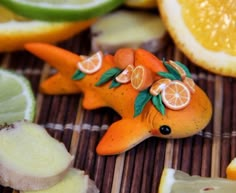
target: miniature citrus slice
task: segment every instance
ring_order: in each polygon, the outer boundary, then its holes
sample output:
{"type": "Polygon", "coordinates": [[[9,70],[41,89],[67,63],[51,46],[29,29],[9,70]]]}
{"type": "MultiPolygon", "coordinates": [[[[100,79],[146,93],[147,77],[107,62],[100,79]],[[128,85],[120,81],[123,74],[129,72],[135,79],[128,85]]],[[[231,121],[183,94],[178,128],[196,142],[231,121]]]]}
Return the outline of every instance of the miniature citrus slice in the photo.
{"type": "Polygon", "coordinates": [[[173,61],[171,60],[169,60],[168,63],[169,64],[178,72],[182,80],[186,77],[186,73],[185,70],[173,61]]]}
{"type": "Polygon", "coordinates": [[[236,5],[232,0],[219,2],[218,0],[210,0],[212,1],[204,0],[193,1],[185,0],[175,0],[171,1],[167,0],[157,0],[161,16],[166,27],[178,48],[193,62],[199,66],[205,69],[218,74],[223,75],[236,77],[236,70],[235,66],[236,62],[236,52],[235,35],[236,27],[235,23],[236,17],[235,13],[236,9],[236,5]]]}
{"type": "Polygon", "coordinates": [[[149,91],[150,91],[150,93],[154,96],[156,96],[162,92],[171,81],[170,79],[166,78],[162,78],[153,83],[149,91]]]}
{"type": "Polygon", "coordinates": [[[194,91],[195,93],[195,83],[193,79],[188,77],[185,77],[183,80],[183,82],[185,85],[193,95],[194,91]]]}
{"type": "Polygon", "coordinates": [[[57,0],[45,0],[41,1],[29,0],[1,0],[1,3],[6,6],[13,11],[18,14],[32,19],[52,21],[65,21],[80,20],[84,20],[100,16],[114,9],[123,3],[124,0],[85,0],[81,1],[69,0],[65,1],[57,0]]]}
{"type": "Polygon", "coordinates": [[[87,74],[92,74],[98,71],[102,66],[103,53],[100,51],[97,52],[91,56],[79,62],[78,62],[77,66],[78,65],[79,70],[87,74]]]}
{"type": "Polygon", "coordinates": [[[134,66],[130,64],[115,78],[117,82],[122,83],[127,83],[131,81],[131,78],[132,72],[134,68],[134,66]]]}
{"type": "Polygon", "coordinates": [[[19,50],[24,48],[24,44],[31,42],[41,42],[54,43],[65,40],[69,38],[87,28],[93,23],[95,22],[95,19],[85,20],[87,21],[65,22],[50,22],[34,20],[30,20],[24,17],[17,15],[13,12],[0,5],[0,15],[1,13],[0,20],[0,52],[5,52],[19,50]]]}
{"type": "Polygon", "coordinates": [[[173,110],[179,110],[185,107],[190,103],[191,95],[189,89],[180,81],[178,81],[174,80],[166,86],[166,88],[162,91],[161,96],[162,94],[162,100],[163,102],[166,106],[167,107],[173,110]]]}
{"type": "Polygon", "coordinates": [[[151,70],[144,66],[140,65],[139,65],[134,68],[134,69],[131,76],[131,85],[132,85],[134,89],[141,91],[149,87],[153,82],[153,75],[151,70]]]}
{"type": "Polygon", "coordinates": [[[235,158],[234,159],[233,158],[227,167],[226,170],[226,175],[228,179],[236,180],[236,158],[235,158]]]}
{"type": "Polygon", "coordinates": [[[215,178],[196,176],[197,175],[191,176],[184,172],[170,168],[164,168],[161,178],[160,184],[159,186],[158,193],[170,193],[197,192],[199,193],[216,192],[234,193],[235,191],[236,185],[235,181],[226,179],[227,178],[215,178]]]}
{"type": "Polygon", "coordinates": [[[0,124],[3,124],[8,123],[8,124],[21,120],[26,120],[33,121],[35,113],[35,98],[29,81],[24,77],[20,75],[10,71],[4,69],[0,69],[0,91],[1,89],[0,96],[0,124]]]}

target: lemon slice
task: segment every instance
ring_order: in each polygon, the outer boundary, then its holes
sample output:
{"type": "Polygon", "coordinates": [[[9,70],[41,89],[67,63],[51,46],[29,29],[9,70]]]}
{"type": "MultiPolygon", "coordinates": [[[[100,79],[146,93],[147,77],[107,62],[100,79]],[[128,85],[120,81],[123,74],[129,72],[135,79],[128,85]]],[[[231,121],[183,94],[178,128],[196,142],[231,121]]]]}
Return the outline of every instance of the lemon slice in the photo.
{"type": "Polygon", "coordinates": [[[181,193],[185,192],[198,193],[221,193],[225,192],[230,193],[234,193],[235,191],[236,185],[235,181],[226,179],[224,178],[213,178],[197,176],[191,176],[184,172],[177,170],[169,168],[164,168],[161,178],[161,180],[159,188],[158,193],[181,193]]]}
{"type": "Polygon", "coordinates": [[[235,1],[231,0],[226,1],[210,0],[200,0],[196,1],[182,0],[175,0],[171,1],[167,0],[157,0],[161,16],[166,27],[178,47],[190,60],[199,66],[209,71],[222,75],[236,77],[236,52],[235,35],[236,27],[235,23],[236,17],[235,13],[236,11],[236,6],[235,1]]]}
{"type": "Polygon", "coordinates": [[[66,0],[68,1],[60,0],[5,0],[1,0],[1,3],[6,6],[12,10],[16,13],[23,16],[35,19],[55,21],[76,20],[83,20],[99,16],[104,14],[108,12],[122,4],[124,0],[82,0],[78,1],[74,0],[66,0]]]}
{"type": "Polygon", "coordinates": [[[17,15],[13,12],[6,8],[0,5],[0,52],[13,51],[23,49],[23,44],[30,42],[40,42],[55,43],[69,38],[87,28],[95,21],[95,19],[91,19],[83,21],[71,22],[48,22],[44,21],[30,20],[24,17],[17,15]]]}
{"type": "Polygon", "coordinates": [[[24,120],[32,121],[34,117],[35,111],[35,98],[32,91],[31,86],[28,80],[24,77],[8,70],[0,69],[0,91],[1,89],[0,96],[0,124],[11,123],[21,120],[26,119],[24,120]]]}

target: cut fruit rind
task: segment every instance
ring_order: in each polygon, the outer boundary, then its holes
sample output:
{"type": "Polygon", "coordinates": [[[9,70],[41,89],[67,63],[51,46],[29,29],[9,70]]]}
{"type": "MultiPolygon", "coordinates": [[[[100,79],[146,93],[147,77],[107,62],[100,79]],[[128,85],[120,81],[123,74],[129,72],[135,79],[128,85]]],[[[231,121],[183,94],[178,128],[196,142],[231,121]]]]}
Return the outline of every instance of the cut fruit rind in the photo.
{"type": "Polygon", "coordinates": [[[89,179],[87,175],[85,175],[83,171],[74,168],[70,168],[70,169],[64,178],[60,182],[53,186],[48,189],[41,190],[35,191],[22,191],[19,193],[66,193],[64,192],[73,193],[98,193],[99,191],[93,181],[89,179]]]}
{"type": "Polygon", "coordinates": [[[100,16],[114,9],[120,5],[125,1],[123,0],[100,0],[83,2],[77,1],[66,1],[66,3],[60,3],[60,1],[40,1],[12,0],[1,0],[1,4],[2,4],[12,10],[16,13],[25,17],[38,20],[55,21],[67,21],[84,20],[89,19],[100,16]]]}
{"type": "Polygon", "coordinates": [[[174,41],[180,50],[193,62],[197,65],[207,70],[217,74],[228,76],[236,77],[236,70],[235,65],[236,61],[235,50],[235,41],[234,37],[235,27],[234,23],[235,19],[235,4],[231,3],[234,1],[225,1],[220,4],[216,1],[209,2],[204,0],[189,2],[191,1],[175,0],[171,1],[165,0],[157,0],[162,20],[174,41]],[[207,35],[218,36],[218,40],[223,40],[224,46],[228,47],[228,51],[225,50],[211,38],[207,35]],[[207,44],[210,42],[220,50],[208,48],[200,43],[199,37],[207,44]],[[186,17],[191,23],[188,28],[183,15],[187,13],[190,14],[186,17]],[[198,38],[193,34],[189,28],[195,27],[195,30],[198,34],[198,38]],[[188,8],[188,6],[192,4],[192,8],[188,8]],[[195,19],[196,14],[200,18],[195,19]],[[207,9],[211,7],[217,9],[207,9]],[[205,33],[205,29],[210,33],[205,33]],[[212,26],[216,28],[211,29],[212,26]],[[197,9],[194,11],[191,9],[197,9]],[[200,21],[201,25],[198,25],[200,21]]]}
{"type": "Polygon", "coordinates": [[[24,120],[33,121],[35,113],[35,99],[30,83],[25,77],[8,70],[2,69],[0,69],[0,90],[3,92],[0,92],[0,124],[8,123],[9,124],[16,121],[24,120]]]}
{"type": "Polygon", "coordinates": [[[0,184],[19,190],[36,190],[48,188],[57,183],[64,177],[70,166],[73,158],[68,152],[63,144],[50,136],[45,129],[38,125],[30,122],[21,121],[8,125],[1,126],[0,133],[0,184]]]}
{"type": "Polygon", "coordinates": [[[170,168],[164,168],[161,178],[158,193],[173,193],[171,192],[178,193],[188,192],[197,193],[205,193],[209,192],[214,193],[221,193],[225,192],[230,193],[234,193],[235,191],[236,185],[235,181],[226,179],[224,178],[215,178],[196,176],[197,175],[191,176],[184,172],[170,168]]]}
{"type": "Polygon", "coordinates": [[[0,22],[0,52],[9,52],[17,50],[22,50],[24,45],[25,44],[31,42],[41,42],[54,43],[65,40],[82,31],[89,27],[93,23],[94,23],[96,19],[92,19],[80,21],[70,22],[50,22],[35,20],[31,20],[27,18],[18,15],[4,7],[0,4],[0,11],[1,15],[0,22]]]}

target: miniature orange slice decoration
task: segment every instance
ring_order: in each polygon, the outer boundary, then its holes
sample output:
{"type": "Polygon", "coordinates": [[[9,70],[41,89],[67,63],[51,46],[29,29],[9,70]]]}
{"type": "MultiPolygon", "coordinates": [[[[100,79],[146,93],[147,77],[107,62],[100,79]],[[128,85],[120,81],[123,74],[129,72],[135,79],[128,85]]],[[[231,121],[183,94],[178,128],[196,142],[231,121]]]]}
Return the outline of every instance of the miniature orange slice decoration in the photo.
{"type": "Polygon", "coordinates": [[[145,89],[149,87],[153,82],[153,72],[145,66],[139,65],[134,68],[134,69],[131,76],[131,84],[133,87],[135,89],[140,91],[145,89]]]}
{"type": "Polygon", "coordinates": [[[171,80],[167,78],[164,78],[160,79],[153,83],[150,89],[150,93],[154,96],[156,96],[161,93],[162,89],[163,91],[164,89],[171,81],[171,80]]]}
{"type": "Polygon", "coordinates": [[[117,82],[122,83],[127,83],[131,81],[131,78],[132,72],[134,68],[134,66],[130,64],[115,78],[117,82]]]}
{"type": "Polygon", "coordinates": [[[178,72],[182,80],[186,77],[186,73],[185,70],[173,61],[171,60],[169,60],[168,63],[169,64],[178,72]]]}
{"type": "Polygon", "coordinates": [[[168,84],[168,86],[162,91],[161,96],[162,94],[162,100],[166,107],[167,107],[173,110],[179,110],[185,107],[190,103],[191,95],[189,89],[185,86],[183,82],[175,80],[168,84]]]}
{"type": "Polygon", "coordinates": [[[134,65],[134,49],[130,48],[121,48],[119,49],[118,49],[114,55],[114,60],[115,66],[121,69],[125,69],[129,64],[134,65]]]}
{"type": "Polygon", "coordinates": [[[103,53],[100,51],[98,51],[98,52],[89,57],[84,59],[84,60],[81,61],[77,64],[80,71],[84,72],[86,74],[92,74],[96,72],[100,69],[102,65],[103,53]]]}
{"type": "Polygon", "coordinates": [[[195,83],[193,79],[188,77],[185,77],[183,80],[183,82],[185,85],[193,95],[194,91],[195,93],[195,83]]]}

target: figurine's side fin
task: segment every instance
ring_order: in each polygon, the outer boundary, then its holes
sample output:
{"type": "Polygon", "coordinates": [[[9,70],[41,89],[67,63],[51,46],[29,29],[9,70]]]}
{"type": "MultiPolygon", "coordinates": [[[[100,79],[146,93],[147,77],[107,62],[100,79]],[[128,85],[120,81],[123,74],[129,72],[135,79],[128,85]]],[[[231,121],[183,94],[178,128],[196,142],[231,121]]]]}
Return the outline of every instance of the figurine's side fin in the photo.
{"type": "Polygon", "coordinates": [[[40,91],[46,94],[56,95],[59,94],[75,94],[80,92],[80,90],[78,86],[76,84],[74,80],[66,78],[59,73],[57,73],[41,83],[40,86],[40,91]]]}
{"type": "Polygon", "coordinates": [[[96,92],[89,90],[87,91],[85,91],[84,96],[83,102],[82,104],[85,109],[90,109],[90,110],[99,108],[104,107],[108,106],[107,105],[107,104],[96,92]]]}
{"type": "Polygon", "coordinates": [[[98,145],[96,150],[98,154],[103,155],[110,155],[119,154],[124,152],[130,149],[144,140],[151,136],[151,134],[148,127],[145,123],[135,119],[123,119],[119,121],[114,123],[110,126],[105,134],[102,138],[98,145]]]}

